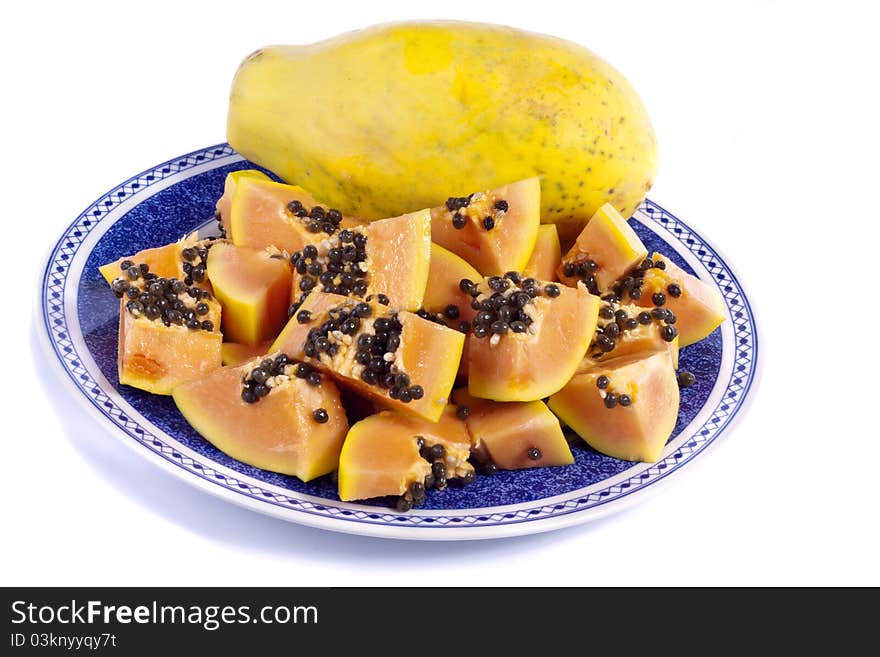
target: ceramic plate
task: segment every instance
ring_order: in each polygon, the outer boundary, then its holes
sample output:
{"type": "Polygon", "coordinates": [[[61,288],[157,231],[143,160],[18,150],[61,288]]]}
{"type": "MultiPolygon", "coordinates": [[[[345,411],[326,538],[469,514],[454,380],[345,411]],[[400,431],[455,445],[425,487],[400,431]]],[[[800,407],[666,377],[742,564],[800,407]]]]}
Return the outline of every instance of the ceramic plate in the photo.
{"type": "Polygon", "coordinates": [[[253,166],[224,143],[168,161],[131,178],[97,200],[73,221],[50,252],[40,287],[39,322],[59,375],[98,421],[137,453],[194,485],[230,501],[283,519],[321,528],[366,535],[412,539],[478,539],[533,533],[580,523],[620,509],[643,498],[671,476],[700,459],[705,450],[723,435],[746,401],[757,370],[757,331],[747,297],[727,262],[689,226],[649,199],[629,221],[650,250],[663,252],[683,268],[720,289],[729,317],[708,339],[681,350],[681,367],[696,373],[697,384],[683,391],[678,423],[659,463],[650,464],[626,462],[600,455],[578,440],[573,446],[574,466],[500,473],[465,487],[430,493],[425,506],[401,515],[380,504],[340,502],[328,476],[309,483],[253,468],[226,456],[198,435],[179,414],[170,397],[156,396],[119,384],[116,369],[118,304],[96,267],[147,247],[162,245],[196,229],[213,230],[214,203],[221,194],[227,172],[253,166]]]}

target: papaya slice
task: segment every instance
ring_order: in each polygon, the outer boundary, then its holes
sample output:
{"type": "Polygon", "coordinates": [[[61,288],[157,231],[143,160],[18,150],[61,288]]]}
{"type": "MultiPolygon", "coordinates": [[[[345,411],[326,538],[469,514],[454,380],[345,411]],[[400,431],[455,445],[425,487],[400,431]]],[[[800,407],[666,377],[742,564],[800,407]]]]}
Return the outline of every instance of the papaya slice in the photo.
{"type": "Polygon", "coordinates": [[[467,279],[472,281],[481,279],[480,274],[462,258],[441,246],[432,243],[428,279],[431,283],[426,288],[421,307],[429,312],[444,316],[450,325],[467,331],[476,311],[471,306],[471,296],[460,288],[460,280],[467,279]],[[462,326],[461,321],[467,322],[462,326]]]}
{"type": "Polygon", "coordinates": [[[175,388],[172,394],[177,407],[190,424],[206,439],[223,452],[242,462],[255,467],[298,477],[305,482],[335,470],[348,424],[338,390],[331,380],[319,377],[317,381],[299,376],[300,365],[280,353],[247,361],[241,366],[225,367],[175,388]]]}
{"type": "Polygon", "coordinates": [[[215,217],[218,222],[221,236],[225,237],[231,234],[231,230],[230,213],[233,196],[239,180],[243,178],[251,178],[268,181],[271,180],[268,176],[261,171],[254,169],[246,169],[231,172],[227,175],[224,185],[224,193],[215,205],[215,217]]]}
{"type": "Polygon", "coordinates": [[[223,334],[230,341],[253,345],[274,339],[286,323],[288,316],[288,304],[291,269],[286,256],[269,250],[260,250],[236,246],[230,243],[217,243],[210,251],[207,268],[215,293],[223,308],[223,334]]]}
{"type": "Polygon", "coordinates": [[[384,411],[361,420],[352,426],[345,440],[339,460],[339,498],[344,501],[364,499],[393,495],[402,497],[397,509],[405,510],[422,502],[426,488],[444,489],[449,479],[458,478],[471,482],[475,477],[473,467],[468,461],[471,444],[470,437],[463,421],[457,418],[455,406],[447,406],[436,422],[390,411],[384,411]]]}
{"type": "Polygon", "coordinates": [[[667,327],[671,327],[669,314],[661,308],[655,311],[631,304],[621,304],[612,300],[605,300],[599,310],[599,319],[595,334],[582,368],[599,362],[633,354],[668,350],[672,357],[674,368],[678,368],[679,340],[677,332],[667,327]]]}
{"type": "Polygon", "coordinates": [[[431,243],[430,212],[423,211],[376,221],[364,226],[345,229],[315,244],[308,245],[290,256],[295,272],[292,282],[291,300],[295,305],[313,290],[346,296],[387,298],[392,308],[414,311],[421,307],[427,284],[431,255],[431,243]]]}
{"type": "Polygon", "coordinates": [[[302,359],[331,374],[340,383],[389,407],[434,421],[438,419],[447,403],[462,353],[464,334],[405,311],[397,311],[376,301],[368,302],[321,292],[311,292],[293,315],[271,348],[290,354],[293,358],[302,359]]]}
{"type": "Polygon", "coordinates": [[[187,285],[207,286],[204,266],[208,250],[214,241],[210,239],[199,240],[197,231],[181,240],[158,247],[145,249],[130,256],[125,256],[99,267],[99,271],[107,282],[112,287],[114,281],[120,278],[127,279],[130,268],[134,266],[141,268],[140,274],[148,274],[154,277],[174,278],[185,281],[187,285]]]}
{"type": "Polygon", "coordinates": [[[221,352],[222,364],[225,366],[236,366],[268,353],[271,345],[271,341],[265,341],[253,345],[244,343],[224,342],[221,346],[221,352]]]}
{"type": "Polygon", "coordinates": [[[229,234],[234,244],[259,249],[274,247],[289,253],[302,249],[305,245],[319,242],[343,227],[361,224],[358,219],[343,219],[339,211],[322,205],[303,188],[249,176],[242,176],[236,180],[229,212],[229,234]]]}
{"type": "Polygon", "coordinates": [[[531,277],[539,280],[552,281],[557,280],[557,271],[561,262],[561,248],[556,224],[544,224],[539,226],[536,242],[534,249],[528,263],[522,273],[524,277],[531,277]]]}
{"type": "Polygon", "coordinates": [[[444,205],[431,210],[432,224],[432,241],[463,258],[483,275],[503,274],[509,271],[521,271],[526,267],[536,242],[540,220],[540,183],[538,178],[530,178],[487,191],[474,193],[467,196],[449,198],[444,205]]]}
{"type": "Polygon", "coordinates": [[[560,466],[574,463],[574,457],[562,431],[559,421],[542,401],[520,402],[498,402],[472,397],[464,388],[453,391],[453,399],[460,409],[465,409],[465,422],[474,444],[474,450],[482,459],[491,461],[498,469],[521,469],[548,466],[560,466]]]}
{"type": "Polygon", "coordinates": [[[646,354],[635,354],[602,362],[574,376],[564,388],[550,397],[548,403],[551,410],[594,449],[609,456],[631,461],[655,462],[660,458],[662,451],[676,424],[679,405],[679,389],[670,351],[665,350],[646,354]]]}
{"type": "Polygon", "coordinates": [[[478,305],[480,310],[474,319],[468,342],[468,390],[472,396],[499,401],[531,401],[541,399],[561,389],[572,376],[586,353],[596,329],[600,299],[590,294],[583,285],[573,288],[522,277],[512,273],[504,277],[487,277],[476,283],[468,282],[474,305],[478,305]]]}
{"type": "MultiPolygon", "coordinates": [[[[471,305],[471,296],[461,288],[461,280],[477,281],[482,277],[473,267],[460,257],[438,245],[431,243],[431,264],[429,272],[430,283],[426,289],[421,315],[426,317],[430,315],[433,321],[442,322],[467,334],[470,330],[471,323],[477,312],[471,305]]],[[[461,358],[456,382],[467,382],[467,358],[461,358]]],[[[463,353],[466,353],[467,336],[463,353]]]]}
{"type": "Polygon", "coordinates": [[[603,294],[609,290],[612,284],[644,260],[647,255],[647,249],[627,222],[613,206],[607,203],[599,208],[576,239],[575,243],[563,259],[558,271],[559,280],[567,285],[573,286],[582,281],[592,294],[603,294]]]}
{"type": "Polygon", "coordinates": [[[120,383],[133,386],[156,394],[168,395],[175,386],[220,367],[222,336],[220,332],[221,308],[209,291],[194,287],[187,288],[180,279],[159,277],[146,278],[152,274],[148,272],[135,279],[127,277],[122,283],[114,282],[114,291],[120,298],[120,309],[118,339],[118,374],[120,383]]]}
{"type": "Polygon", "coordinates": [[[722,296],[717,288],[684,271],[663,255],[655,252],[651,259],[645,261],[645,266],[639,269],[641,293],[633,301],[640,306],[658,309],[657,314],[666,311],[666,321],[671,327],[668,332],[677,332],[682,347],[698,342],[709,335],[725,320],[725,306],[722,296]]]}

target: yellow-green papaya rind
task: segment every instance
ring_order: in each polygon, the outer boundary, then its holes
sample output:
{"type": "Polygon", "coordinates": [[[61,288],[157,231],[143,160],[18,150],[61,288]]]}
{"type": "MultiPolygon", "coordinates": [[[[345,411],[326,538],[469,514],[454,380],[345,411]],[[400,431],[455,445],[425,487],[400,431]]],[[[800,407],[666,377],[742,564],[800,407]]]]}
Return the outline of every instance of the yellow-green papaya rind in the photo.
{"type": "Polygon", "coordinates": [[[581,45],[557,38],[494,25],[444,21],[383,24],[305,46],[270,46],[254,52],[239,67],[232,86],[227,127],[228,140],[237,151],[293,183],[301,185],[343,212],[377,219],[442,204],[450,195],[465,195],[476,189],[489,189],[534,175],[542,178],[542,222],[558,224],[563,244],[569,243],[598,208],[608,201],[628,218],[651,188],[657,169],[657,144],[647,113],[633,89],[620,73],[581,45]]]}

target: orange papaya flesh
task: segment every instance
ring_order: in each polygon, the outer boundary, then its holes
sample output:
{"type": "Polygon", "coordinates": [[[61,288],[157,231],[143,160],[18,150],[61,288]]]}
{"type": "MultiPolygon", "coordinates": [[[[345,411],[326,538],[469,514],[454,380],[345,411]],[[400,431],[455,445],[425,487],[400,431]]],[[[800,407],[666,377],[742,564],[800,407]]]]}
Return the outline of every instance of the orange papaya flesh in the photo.
{"type": "Polygon", "coordinates": [[[286,323],[288,316],[291,269],[287,256],[273,249],[259,250],[223,242],[216,244],[209,252],[207,269],[217,298],[223,306],[223,332],[226,339],[232,342],[254,345],[274,339],[286,323]]]}
{"type": "Polygon", "coordinates": [[[311,290],[361,298],[372,297],[387,299],[390,306],[398,309],[414,311],[421,307],[427,284],[431,258],[430,214],[424,211],[376,221],[366,225],[341,231],[290,255],[295,268],[291,288],[291,303],[297,305],[311,290]]]}
{"type": "Polygon", "coordinates": [[[423,310],[445,317],[449,326],[460,327],[462,321],[467,322],[466,330],[477,311],[471,307],[471,296],[460,288],[462,279],[473,281],[481,279],[480,274],[461,257],[438,245],[432,243],[428,282],[422,303],[423,310]]]}
{"type": "Polygon", "coordinates": [[[295,476],[307,481],[336,470],[344,438],[349,426],[338,390],[332,380],[322,379],[317,386],[294,374],[298,364],[286,357],[279,361],[280,352],[232,367],[224,367],[175,388],[172,394],[178,408],[187,420],[199,433],[220,450],[238,460],[258,468],[295,476]]]}
{"type": "Polygon", "coordinates": [[[475,452],[502,469],[519,469],[539,467],[568,465],[575,461],[557,418],[542,401],[520,402],[497,402],[473,397],[464,389],[456,389],[452,394],[457,407],[467,409],[465,422],[473,443],[475,452]]]}
{"type": "Polygon", "coordinates": [[[561,248],[556,224],[543,224],[539,226],[535,247],[528,263],[522,273],[524,277],[531,277],[539,280],[554,281],[558,278],[557,271],[561,263],[561,248]]]}
{"type": "Polygon", "coordinates": [[[224,184],[224,191],[220,199],[216,202],[215,209],[215,218],[218,223],[221,236],[226,237],[231,234],[230,209],[231,211],[232,200],[238,181],[243,178],[253,178],[261,180],[271,180],[268,176],[261,171],[254,169],[245,169],[231,172],[227,175],[224,184]]]}
{"type": "Polygon", "coordinates": [[[675,367],[678,368],[679,339],[674,327],[675,320],[662,309],[652,309],[629,304],[623,304],[611,299],[603,301],[599,311],[599,319],[595,334],[582,367],[588,367],[592,364],[611,359],[638,353],[669,350],[675,367]]]}
{"type": "Polygon", "coordinates": [[[182,280],[188,286],[197,286],[210,290],[206,269],[207,253],[215,242],[215,238],[199,239],[197,232],[180,240],[158,247],[145,249],[130,256],[125,256],[99,267],[99,271],[112,289],[115,281],[121,280],[125,281],[130,280],[128,273],[132,266],[140,268],[140,280],[145,273],[148,278],[161,278],[182,280]]]}
{"type": "MultiPolygon", "coordinates": [[[[195,287],[187,288],[179,279],[147,278],[142,277],[135,280],[129,278],[125,289],[121,294],[118,339],[118,374],[120,383],[133,386],[157,394],[169,394],[175,386],[220,367],[222,335],[220,331],[221,308],[210,292],[195,287]]],[[[117,285],[114,289],[119,294],[117,285]]]]}
{"type": "Polygon", "coordinates": [[[575,375],[564,388],[549,398],[548,403],[551,410],[589,445],[601,453],[624,460],[654,462],[659,459],[677,420],[679,404],[679,389],[670,351],[639,353],[602,362],[575,375]]]}
{"type": "Polygon", "coordinates": [[[450,479],[460,479],[466,482],[475,480],[474,468],[469,461],[471,442],[466,426],[456,415],[456,406],[446,407],[436,422],[392,411],[384,411],[366,418],[352,426],[345,440],[339,462],[339,497],[344,501],[390,496],[402,496],[401,504],[407,508],[420,505],[426,491],[432,488],[444,489],[450,479]]]}
{"type": "Polygon", "coordinates": [[[451,197],[445,205],[431,209],[432,240],[465,260],[483,275],[499,275],[511,271],[521,271],[525,268],[534,249],[540,223],[540,183],[538,178],[529,178],[495,189],[471,194],[465,197],[451,197]]]}
{"type": "Polygon", "coordinates": [[[436,421],[447,404],[461,356],[464,340],[462,333],[405,311],[397,311],[374,300],[369,302],[321,292],[311,292],[286,325],[272,347],[313,364],[343,384],[387,407],[436,421]]]}
{"type": "Polygon", "coordinates": [[[581,281],[591,293],[601,295],[609,291],[613,283],[624,276],[643,261],[647,255],[647,249],[627,222],[612,205],[606,204],[599,208],[579,235],[574,244],[562,260],[558,270],[559,280],[569,286],[574,286],[581,281]]]}
{"type": "Polygon", "coordinates": [[[663,255],[655,253],[638,272],[641,291],[634,303],[643,307],[658,308],[672,314],[667,317],[673,320],[673,326],[679,337],[680,346],[687,346],[705,338],[723,322],[725,317],[725,305],[720,292],[715,286],[705,282],[684,271],[663,255]]]}
{"type": "Polygon", "coordinates": [[[576,288],[514,276],[485,278],[471,287],[471,294],[482,309],[475,318],[468,341],[468,389],[471,395],[497,401],[532,401],[546,397],[562,388],[575,372],[586,353],[594,334],[601,301],[581,285],[576,288]]]}
{"type": "Polygon", "coordinates": [[[251,345],[251,344],[231,342],[224,342],[221,346],[221,352],[222,364],[225,366],[236,366],[268,353],[272,342],[267,341],[251,345]]]}
{"type": "Polygon", "coordinates": [[[250,176],[242,176],[236,180],[229,209],[229,223],[228,234],[234,244],[259,249],[274,247],[289,253],[302,249],[305,245],[319,242],[343,227],[361,225],[361,221],[354,218],[343,218],[338,210],[321,205],[309,192],[298,186],[285,184],[250,176]]]}

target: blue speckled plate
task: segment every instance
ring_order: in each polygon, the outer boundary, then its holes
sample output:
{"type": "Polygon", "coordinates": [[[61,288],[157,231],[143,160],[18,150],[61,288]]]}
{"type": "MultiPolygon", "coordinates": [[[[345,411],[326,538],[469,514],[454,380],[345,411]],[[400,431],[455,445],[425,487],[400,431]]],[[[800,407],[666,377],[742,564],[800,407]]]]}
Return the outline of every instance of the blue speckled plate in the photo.
{"type": "Polygon", "coordinates": [[[631,463],[603,456],[580,442],[573,445],[576,462],[572,466],[502,473],[465,487],[430,493],[424,507],[401,515],[382,505],[341,503],[328,477],[306,484],[295,478],[259,470],[227,457],[198,435],[184,420],[169,397],[156,396],[119,384],[116,369],[118,305],[96,267],[141,249],[164,244],[196,229],[213,225],[213,209],[228,172],[252,166],[225,143],[170,160],[127,180],[97,200],[73,221],[52,250],[40,285],[40,305],[47,346],[60,368],[60,375],[101,424],[143,456],[201,488],[243,506],[289,520],[321,528],[377,536],[414,539],[464,539],[491,538],[545,531],[593,519],[643,498],[669,476],[696,460],[728,427],[745,402],[756,372],[758,349],[756,328],[749,303],[734,274],[715,249],[684,223],[653,202],[646,201],[630,222],[649,249],[663,252],[688,271],[719,287],[727,304],[728,320],[708,338],[681,351],[681,366],[697,374],[697,385],[683,391],[679,421],[659,463],[631,463]]]}

